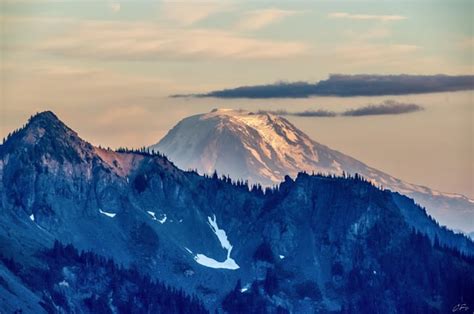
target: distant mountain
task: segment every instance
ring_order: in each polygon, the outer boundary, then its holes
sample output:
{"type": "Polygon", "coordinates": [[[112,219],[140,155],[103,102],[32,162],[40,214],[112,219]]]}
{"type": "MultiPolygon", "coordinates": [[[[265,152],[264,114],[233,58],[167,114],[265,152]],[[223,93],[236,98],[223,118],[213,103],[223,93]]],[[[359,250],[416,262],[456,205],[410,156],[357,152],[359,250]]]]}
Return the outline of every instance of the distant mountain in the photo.
{"type": "Polygon", "coordinates": [[[192,116],[182,120],[158,143],[149,148],[165,154],[181,169],[197,169],[199,173],[212,174],[215,170],[220,174],[230,175],[233,179],[247,180],[251,183],[259,183],[265,186],[275,185],[282,181],[285,175],[295,176],[301,171],[340,175],[358,173],[378,186],[396,191],[411,197],[427,209],[428,213],[437,219],[441,224],[453,229],[460,229],[467,233],[474,230],[474,201],[462,195],[435,191],[426,187],[404,182],[383,172],[368,166],[357,160],[316,142],[284,118],[268,113],[254,113],[242,110],[216,109],[209,113],[192,116]]]}
{"type": "Polygon", "coordinates": [[[359,176],[341,177],[301,174],[294,180],[288,177],[276,188],[264,190],[241,183],[232,183],[229,178],[206,177],[178,169],[162,155],[139,151],[111,151],[92,146],[65,125],[52,112],[43,112],[31,118],[26,126],[10,134],[0,148],[0,309],[7,312],[38,313],[170,313],[223,312],[230,313],[310,313],[314,312],[353,313],[367,312],[412,313],[449,312],[458,302],[474,307],[474,243],[466,237],[441,227],[410,199],[397,193],[380,190],[359,176]]]}

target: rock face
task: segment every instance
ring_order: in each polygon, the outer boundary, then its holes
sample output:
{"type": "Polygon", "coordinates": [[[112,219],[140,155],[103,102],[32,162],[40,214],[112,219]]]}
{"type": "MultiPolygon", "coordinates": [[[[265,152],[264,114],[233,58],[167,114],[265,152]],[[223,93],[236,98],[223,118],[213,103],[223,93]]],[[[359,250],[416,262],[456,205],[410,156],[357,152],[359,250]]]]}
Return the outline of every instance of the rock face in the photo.
{"type": "Polygon", "coordinates": [[[90,312],[92,304],[101,304],[101,312],[122,312],[123,300],[133,296],[144,312],[161,307],[147,307],[143,294],[134,292],[138,281],[125,274],[125,281],[107,280],[112,275],[119,276],[112,266],[92,258],[79,258],[76,253],[52,245],[56,240],[110,259],[116,263],[198,297],[210,312],[249,313],[318,312],[398,312],[446,311],[463,300],[472,300],[474,261],[463,254],[474,255],[474,243],[467,238],[441,227],[410,199],[397,193],[381,190],[358,176],[348,178],[301,174],[294,180],[288,177],[276,188],[266,190],[233,183],[228,179],[211,178],[180,170],[162,155],[136,151],[110,151],[92,146],[67,127],[50,111],[33,116],[25,127],[13,133],[0,147],[0,308],[38,313],[52,309],[56,312],[90,312]],[[43,285],[39,278],[50,269],[54,273],[43,285]],[[90,263],[96,263],[103,271],[94,271],[90,263]],[[51,259],[54,252],[60,257],[51,259]]]}
{"type": "Polygon", "coordinates": [[[378,186],[399,192],[412,198],[427,209],[428,213],[444,225],[454,230],[461,230],[466,233],[474,231],[474,201],[462,195],[439,192],[426,187],[404,182],[357,160],[314,141],[284,118],[267,113],[254,113],[241,110],[219,109],[208,113],[189,117],[182,120],[158,143],[149,148],[164,154],[181,169],[196,169],[200,173],[211,174],[215,171],[227,175],[236,180],[247,180],[251,183],[258,183],[264,186],[272,186],[282,181],[286,174],[294,178],[300,171],[338,175],[358,173],[378,186]]]}

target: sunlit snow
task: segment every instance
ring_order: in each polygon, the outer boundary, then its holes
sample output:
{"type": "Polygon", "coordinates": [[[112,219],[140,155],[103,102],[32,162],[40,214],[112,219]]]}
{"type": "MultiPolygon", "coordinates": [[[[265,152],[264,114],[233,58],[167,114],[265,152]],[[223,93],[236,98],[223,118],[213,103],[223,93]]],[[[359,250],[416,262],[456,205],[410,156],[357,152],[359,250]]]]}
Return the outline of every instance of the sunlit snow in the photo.
{"type": "Polygon", "coordinates": [[[111,218],[114,218],[116,215],[116,213],[111,213],[103,211],[100,209],[99,208],[99,212],[102,214],[111,218]]]}

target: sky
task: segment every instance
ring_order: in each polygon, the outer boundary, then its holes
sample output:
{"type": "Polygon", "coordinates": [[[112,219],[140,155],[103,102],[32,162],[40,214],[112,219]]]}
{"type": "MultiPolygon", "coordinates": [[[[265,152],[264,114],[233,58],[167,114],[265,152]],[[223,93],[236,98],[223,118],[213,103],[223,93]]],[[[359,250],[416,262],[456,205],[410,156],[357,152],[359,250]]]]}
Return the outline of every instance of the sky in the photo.
{"type": "Polygon", "coordinates": [[[202,93],[223,88],[286,81],[319,81],[332,73],[355,74],[474,74],[473,61],[474,35],[471,15],[474,10],[473,1],[221,1],[91,1],[3,0],[0,4],[1,34],[1,56],[0,137],[23,125],[30,115],[43,110],[52,110],[84,138],[97,145],[138,147],[156,143],[179,119],[218,107],[295,111],[313,109],[339,111],[394,100],[422,105],[426,110],[397,116],[316,118],[288,117],[292,122],[318,141],[410,182],[422,184],[448,192],[458,192],[473,197],[473,92],[465,92],[389,97],[356,97],[350,98],[318,97],[296,100],[288,99],[244,100],[169,98],[171,94],[202,93]]]}

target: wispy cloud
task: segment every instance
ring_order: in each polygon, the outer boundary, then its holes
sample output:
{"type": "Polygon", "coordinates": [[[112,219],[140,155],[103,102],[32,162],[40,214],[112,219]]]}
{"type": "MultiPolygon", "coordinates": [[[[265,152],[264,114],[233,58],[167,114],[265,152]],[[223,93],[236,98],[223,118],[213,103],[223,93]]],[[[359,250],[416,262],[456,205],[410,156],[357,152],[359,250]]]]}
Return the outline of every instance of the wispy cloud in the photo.
{"type": "Polygon", "coordinates": [[[243,17],[237,24],[237,29],[250,30],[257,30],[265,27],[271,24],[282,20],[287,17],[292,16],[301,12],[289,10],[275,9],[274,7],[273,9],[255,10],[256,11],[247,12],[243,17]]]}
{"type": "Polygon", "coordinates": [[[57,37],[45,41],[39,46],[40,50],[54,54],[72,57],[101,59],[106,60],[138,60],[189,59],[218,58],[241,59],[268,59],[289,58],[306,54],[307,46],[300,42],[281,41],[261,39],[243,36],[230,31],[192,28],[194,29],[171,28],[156,23],[134,22],[96,22],[86,21],[78,24],[76,29],[71,30],[57,37]]]}
{"type": "Polygon", "coordinates": [[[337,117],[337,116],[354,117],[380,115],[397,115],[411,113],[424,110],[422,106],[412,103],[403,103],[392,100],[387,100],[379,104],[371,104],[363,107],[347,110],[339,113],[334,111],[324,110],[326,109],[299,111],[295,112],[282,109],[278,110],[259,110],[258,113],[269,113],[282,116],[312,117],[337,117]]]}
{"type": "Polygon", "coordinates": [[[351,29],[345,31],[344,33],[348,38],[348,40],[354,43],[367,43],[373,40],[377,40],[386,38],[391,36],[391,31],[386,24],[382,25],[377,23],[376,27],[372,27],[363,32],[351,30],[351,29]]]}
{"type": "Polygon", "coordinates": [[[331,18],[343,19],[358,20],[364,20],[387,21],[396,21],[403,20],[407,19],[407,17],[399,15],[383,15],[361,14],[354,14],[343,12],[334,12],[327,15],[331,18]]]}
{"type": "Polygon", "coordinates": [[[348,110],[342,113],[341,115],[346,116],[351,116],[355,117],[359,116],[380,115],[395,115],[415,112],[425,110],[422,106],[412,103],[402,103],[392,100],[388,100],[380,104],[375,104],[369,105],[359,108],[348,110]]]}
{"type": "Polygon", "coordinates": [[[335,112],[322,109],[318,110],[308,110],[297,112],[293,112],[281,109],[279,110],[260,110],[257,112],[261,114],[264,113],[270,113],[275,115],[286,116],[311,117],[336,117],[338,114],[335,112]]]}
{"type": "Polygon", "coordinates": [[[121,9],[121,4],[117,2],[112,1],[110,2],[109,3],[109,7],[112,12],[115,13],[119,12],[121,9]]]}
{"type": "Polygon", "coordinates": [[[166,20],[182,26],[188,26],[194,24],[222,11],[228,10],[231,5],[227,2],[198,2],[200,1],[192,2],[164,1],[159,8],[160,15],[166,20]]]}

